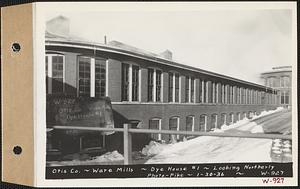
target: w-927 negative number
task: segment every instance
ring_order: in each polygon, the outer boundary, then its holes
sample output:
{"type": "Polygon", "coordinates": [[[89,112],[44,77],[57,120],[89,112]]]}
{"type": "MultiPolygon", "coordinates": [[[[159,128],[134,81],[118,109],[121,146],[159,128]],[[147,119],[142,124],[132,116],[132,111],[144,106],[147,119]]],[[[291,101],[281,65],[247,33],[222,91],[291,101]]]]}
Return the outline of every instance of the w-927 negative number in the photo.
{"type": "Polygon", "coordinates": [[[262,183],[265,184],[283,184],[284,182],[284,177],[274,177],[272,178],[262,178],[262,183]]]}

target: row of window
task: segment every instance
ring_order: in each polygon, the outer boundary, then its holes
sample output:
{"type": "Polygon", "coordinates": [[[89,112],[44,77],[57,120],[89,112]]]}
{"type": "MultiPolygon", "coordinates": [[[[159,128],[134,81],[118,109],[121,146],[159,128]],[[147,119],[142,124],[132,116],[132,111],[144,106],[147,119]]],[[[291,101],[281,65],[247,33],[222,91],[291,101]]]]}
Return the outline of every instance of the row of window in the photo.
{"type": "MultiPolygon", "coordinates": [[[[232,124],[235,122],[235,115],[236,117],[236,121],[238,121],[246,117],[251,118],[255,115],[256,115],[256,112],[252,112],[250,111],[247,116],[247,112],[239,113],[241,112],[236,113],[236,116],[234,113],[230,113],[228,118],[227,119],[227,114],[221,114],[221,125],[225,125],[232,124]],[[229,122],[226,120],[229,119],[229,122]]],[[[200,131],[207,132],[214,128],[217,128],[218,122],[218,115],[216,114],[212,114],[211,117],[210,127],[208,127],[208,116],[204,114],[200,115],[199,125],[200,131]]],[[[191,115],[186,117],[186,121],[184,130],[187,131],[195,131],[195,116],[191,115]]],[[[178,116],[174,116],[169,119],[169,130],[174,130],[179,131],[180,119],[178,116]]],[[[154,118],[149,120],[149,129],[162,130],[161,122],[161,118],[154,118]]],[[[161,134],[151,134],[151,138],[157,140],[161,140],[161,134]]],[[[179,135],[176,135],[175,140],[176,139],[179,139],[179,135]]],[[[171,138],[175,136],[175,135],[171,135],[171,138]]]]}
{"type": "Polygon", "coordinates": [[[290,102],[289,101],[290,95],[289,91],[281,91],[280,96],[280,103],[283,104],[289,104],[290,102]]]}
{"type": "Polygon", "coordinates": [[[290,81],[290,77],[288,76],[281,76],[279,79],[279,84],[278,82],[278,78],[274,77],[268,77],[266,80],[266,85],[269,87],[289,87],[291,86],[290,81]]]}
{"type": "MultiPolygon", "coordinates": [[[[78,80],[77,87],[78,96],[102,97],[106,96],[106,60],[104,59],[79,56],[78,59],[78,70],[77,68],[78,80]]],[[[45,59],[46,73],[46,90],[47,94],[56,94],[65,92],[65,58],[63,55],[55,54],[47,54],[45,59]]]]}
{"type": "MultiPolygon", "coordinates": [[[[234,104],[261,104],[264,97],[261,91],[253,90],[245,88],[226,85],[219,83],[211,82],[211,87],[209,88],[209,81],[199,79],[199,95],[195,95],[196,87],[196,81],[194,77],[186,76],[185,81],[185,102],[190,103],[195,103],[197,97],[200,103],[211,103],[234,104]]],[[[102,97],[106,96],[106,60],[104,59],[79,56],[78,59],[78,67],[77,72],[78,76],[77,91],[78,96],[102,97]]],[[[64,93],[65,91],[65,58],[63,55],[55,54],[47,54],[46,59],[46,86],[47,94],[64,93]]],[[[122,85],[121,96],[122,101],[140,101],[140,69],[137,65],[122,63],[122,85]]],[[[163,94],[163,84],[162,71],[158,69],[150,68],[148,70],[148,102],[161,102],[163,94]]],[[[180,102],[180,77],[179,73],[170,72],[168,79],[168,102],[180,102]]],[[[266,104],[276,104],[276,96],[271,94],[266,94],[266,104]]],[[[285,94],[284,100],[286,103],[288,97],[285,94]]]]}
{"type": "MultiPolygon", "coordinates": [[[[185,103],[195,103],[197,97],[200,103],[211,103],[234,104],[261,104],[262,100],[266,98],[266,104],[276,104],[276,98],[275,94],[270,94],[266,93],[266,97],[264,97],[264,92],[256,90],[240,87],[222,84],[205,80],[199,79],[199,95],[195,95],[196,87],[196,82],[195,78],[190,76],[185,76],[185,103]],[[209,84],[211,86],[209,89],[209,84]]],[[[122,66],[122,101],[140,101],[139,96],[139,85],[140,79],[139,70],[139,66],[123,63],[122,66]]],[[[148,102],[162,102],[163,91],[162,89],[163,83],[162,71],[158,69],[150,68],[148,70],[148,84],[147,88],[148,94],[148,102]]],[[[181,96],[181,86],[180,77],[179,73],[169,72],[168,75],[168,102],[180,102],[181,96]]]]}

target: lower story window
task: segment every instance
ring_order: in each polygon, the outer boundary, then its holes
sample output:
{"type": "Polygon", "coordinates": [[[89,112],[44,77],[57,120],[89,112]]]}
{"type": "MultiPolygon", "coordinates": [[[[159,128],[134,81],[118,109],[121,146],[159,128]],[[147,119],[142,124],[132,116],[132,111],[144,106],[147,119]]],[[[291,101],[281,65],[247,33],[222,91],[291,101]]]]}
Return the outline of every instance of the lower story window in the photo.
{"type": "MultiPolygon", "coordinates": [[[[170,130],[174,130],[179,131],[179,117],[171,117],[169,121],[169,128],[170,130]]],[[[173,134],[170,136],[172,141],[177,141],[179,139],[179,135],[175,135],[173,134]]]]}
{"type": "MultiPolygon", "coordinates": [[[[186,131],[194,131],[194,116],[187,116],[186,119],[186,131]]],[[[187,138],[192,137],[192,135],[188,135],[186,136],[187,138]]]]}
{"type": "Polygon", "coordinates": [[[223,125],[227,125],[226,114],[224,113],[225,114],[221,114],[221,124],[223,125]]]}
{"type": "Polygon", "coordinates": [[[200,125],[199,123],[200,131],[208,132],[207,131],[207,116],[205,115],[200,115],[200,125]]]}
{"type": "Polygon", "coordinates": [[[234,122],[234,114],[232,113],[230,113],[229,117],[230,115],[230,124],[233,124],[234,122]]]}
{"type": "Polygon", "coordinates": [[[211,128],[217,128],[217,114],[213,114],[212,116],[211,114],[211,128]]]}
{"type": "Polygon", "coordinates": [[[240,119],[241,121],[241,116],[239,112],[236,114],[238,122],[240,119]]]}
{"type": "MultiPolygon", "coordinates": [[[[154,119],[149,120],[149,129],[161,130],[161,119],[157,118],[152,118],[154,119]]],[[[151,139],[157,140],[161,140],[161,134],[151,134],[151,139]]]]}

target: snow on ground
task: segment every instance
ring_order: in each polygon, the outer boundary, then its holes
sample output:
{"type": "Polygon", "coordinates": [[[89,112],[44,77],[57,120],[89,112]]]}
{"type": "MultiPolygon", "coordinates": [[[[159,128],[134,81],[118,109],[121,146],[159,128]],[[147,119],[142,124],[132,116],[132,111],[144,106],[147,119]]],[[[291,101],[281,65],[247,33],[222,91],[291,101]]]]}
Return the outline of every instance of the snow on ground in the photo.
{"type": "MultiPolygon", "coordinates": [[[[145,164],[158,163],[217,163],[240,162],[271,162],[270,154],[270,150],[272,143],[271,139],[238,138],[234,137],[224,137],[202,136],[193,139],[171,144],[160,143],[153,141],[144,147],[141,153],[146,156],[144,160],[149,159],[145,164]]],[[[222,125],[220,129],[215,129],[211,132],[240,132],[263,133],[263,129],[261,125],[258,125],[254,122],[250,122],[256,119],[282,110],[284,108],[277,108],[276,110],[268,111],[263,111],[259,116],[255,116],[251,119],[244,118],[244,119],[230,125],[222,125]]],[[[100,156],[97,156],[91,159],[81,159],[79,156],[77,159],[70,161],[49,162],[51,166],[60,165],[86,165],[123,163],[124,157],[117,151],[113,151],[100,156]]]]}
{"type": "MultiPolygon", "coordinates": [[[[165,163],[217,163],[240,162],[271,162],[270,151],[272,143],[271,139],[240,138],[232,137],[202,136],[186,141],[180,142],[173,144],[161,144],[154,142],[151,143],[143,149],[143,154],[154,155],[153,157],[146,162],[146,164],[165,163]]],[[[275,110],[267,111],[263,111],[259,116],[255,116],[251,119],[244,118],[244,119],[230,125],[224,125],[219,129],[215,129],[211,132],[240,132],[263,133],[263,127],[251,121],[264,116],[269,115],[282,110],[281,106],[275,110]]]]}
{"type": "Polygon", "coordinates": [[[122,154],[121,155],[118,151],[114,151],[112,152],[108,152],[100,156],[97,156],[91,159],[84,160],[76,159],[71,161],[67,161],[51,162],[51,166],[60,165],[68,166],[75,165],[92,165],[102,163],[106,163],[119,162],[124,160],[124,158],[122,154]]]}

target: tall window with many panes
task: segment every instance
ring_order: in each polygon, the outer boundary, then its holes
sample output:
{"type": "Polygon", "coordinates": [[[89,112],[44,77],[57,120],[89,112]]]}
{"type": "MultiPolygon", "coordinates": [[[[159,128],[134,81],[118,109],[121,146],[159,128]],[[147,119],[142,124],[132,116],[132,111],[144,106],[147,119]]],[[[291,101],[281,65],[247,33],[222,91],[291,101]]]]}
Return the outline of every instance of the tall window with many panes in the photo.
{"type": "Polygon", "coordinates": [[[175,102],[179,102],[179,74],[177,73],[175,73],[175,102]]]}
{"type": "Polygon", "coordinates": [[[191,77],[191,87],[190,92],[191,90],[190,97],[190,102],[194,102],[195,94],[195,81],[194,77],[191,77]]]}
{"type": "Polygon", "coordinates": [[[132,67],[132,101],[138,101],[139,99],[138,100],[139,96],[139,67],[134,65],[132,67]]]}
{"type": "Polygon", "coordinates": [[[139,66],[123,63],[122,66],[122,83],[121,87],[122,91],[122,101],[139,101],[139,66]]]}
{"type": "Polygon", "coordinates": [[[161,95],[162,97],[161,93],[162,93],[161,87],[162,89],[162,78],[161,80],[162,76],[162,72],[160,70],[156,70],[156,102],[160,102],[161,100],[161,95]]]}
{"type": "Polygon", "coordinates": [[[90,58],[86,57],[80,57],[78,58],[79,70],[79,96],[90,96],[90,81],[91,75],[90,62],[90,58]]]}
{"type": "Polygon", "coordinates": [[[106,94],[106,60],[104,59],[95,59],[95,97],[104,97],[106,94]]]}
{"type": "Polygon", "coordinates": [[[128,101],[129,99],[129,64],[124,64],[123,62],[122,67],[122,101],[128,101]]]}
{"type": "Polygon", "coordinates": [[[185,80],[185,102],[189,102],[189,98],[190,94],[189,95],[190,89],[190,77],[187,76],[185,80]]]}
{"type": "Polygon", "coordinates": [[[169,86],[168,95],[169,93],[168,100],[169,102],[173,102],[173,86],[174,88],[173,84],[174,82],[173,78],[174,74],[173,73],[169,73],[169,86]]]}
{"type": "Polygon", "coordinates": [[[148,69],[148,101],[153,101],[154,95],[153,96],[154,90],[154,69],[148,69]]]}

